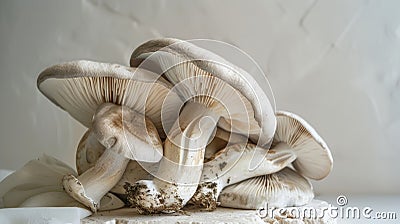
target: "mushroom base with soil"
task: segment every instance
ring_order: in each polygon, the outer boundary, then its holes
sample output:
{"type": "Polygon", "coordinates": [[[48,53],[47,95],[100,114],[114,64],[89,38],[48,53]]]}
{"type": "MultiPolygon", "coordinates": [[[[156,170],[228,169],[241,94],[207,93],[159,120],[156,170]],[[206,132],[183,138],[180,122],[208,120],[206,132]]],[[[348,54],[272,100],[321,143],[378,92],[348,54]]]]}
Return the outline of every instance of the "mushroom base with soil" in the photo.
{"type": "Polygon", "coordinates": [[[188,102],[183,109],[180,116],[169,133],[168,138],[164,144],[165,150],[165,154],[160,163],[159,169],[153,180],[143,180],[136,182],[132,187],[128,184],[125,188],[127,192],[129,202],[133,205],[138,208],[141,213],[161,213],[159,212],[169,213],[178,211],[188,202],[195,192],[199,183],[202,170],[206,145],[210,142],[212,134],[214,133],[219,116],[216,115],[205,106],[195,102],[188,102]]]}

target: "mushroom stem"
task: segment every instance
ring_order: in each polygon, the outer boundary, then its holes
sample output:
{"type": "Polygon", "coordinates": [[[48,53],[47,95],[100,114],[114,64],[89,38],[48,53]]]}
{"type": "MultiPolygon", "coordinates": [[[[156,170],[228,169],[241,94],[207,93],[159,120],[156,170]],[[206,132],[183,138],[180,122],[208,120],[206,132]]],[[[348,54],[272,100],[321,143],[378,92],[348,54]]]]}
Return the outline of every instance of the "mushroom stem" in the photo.
{"type": "Polygon", "coordinates": [[[153,124],[142,115],[134,111],[127,107],[115,105],[110,103],[104,103],[97,110],[93,120],[92,126],[88,135],[96,138],[99,143],[105,147],[105,151],[95,163],[95,165],[84,172],[76,178],[74,175],[66,175],[63,179],[63,185],[66,192],[75,199],[86,206],[90,207],[93,212],[97,211],[100,205],[100,199],[118,183],[124,172],[130,159],[135,159],[143,161],[150,160],[155,160],[162,157],[157,153],[162,150],[158,134],[153,124]]]}
{"type": "Polygon", "coordinates": [[[205,163],[200,183],[196,192],[191,200],[195,204],[204,206],[210,210],[214,210],[217,205],[217,200],[220,193],[225,187],[253,177],[274,173],[291,164],[296,158],[294,154],[289,150],[281,150],[278,152],[274,150],[267,150],[252,144],[237,144],[226,148],[217,155],[215,159],[205,163]],[[253,157],[264,158],[260,164],[254,169],[250,169],[250,167],[255,167],[250,164],[253,157]]]}
{"type": "Polygon", "coordinates": [[[133,186],[125,186],[128,193],[128,200],[143,213],[174,212],[181,209],[194,194],[198,185],[202,171],[204,158],[205,148],[215,130],[219,117],[213,113],[205,106],[201,104],[193,102],[188,102],[183,109],[178,120],[175,123],[169,133],[168,138],[164,145],[164,156],[160,163],[160,166],[154,180],[150,181],[146,180],[139,181],[133,186]]]}
{"type": "MultiPolygon", "coordinates": [[[[76,166],[78,173],[78,175],[82,174],[90,168],[95,166],[97,161],[105,151],[105,147],[101,144],[99,142],[93,132],[89,129],[82,137],[77,149],[76,156],[76,166]]],[[[139,162],[136,160],[130,160],[123,175],[119,181],[110,191],[112,193],[117,194],[122,197],[126,198],[124,186],[126,182],[130,183],[134,183],[140,180],[148,180],[153,179],[152,174],[156,173],[158,169],[159,163],[153,163],[139,162]]],[[[103,210],[103,206],[102,204],[101,210],[103,210]]]]}
{"type": "Polygon", "coordinates": [[[97,162],[95,166],[89,169],[77,178],[72,175],[68,175],[64,176],[63,181],[64,188],[69,195],[91,209],[95,213],[100,206],[99,202],[102,197],[119,181],[123,174],[129,161],[129,159],[115,152],[111,149],[106,149],[97,162]]]}

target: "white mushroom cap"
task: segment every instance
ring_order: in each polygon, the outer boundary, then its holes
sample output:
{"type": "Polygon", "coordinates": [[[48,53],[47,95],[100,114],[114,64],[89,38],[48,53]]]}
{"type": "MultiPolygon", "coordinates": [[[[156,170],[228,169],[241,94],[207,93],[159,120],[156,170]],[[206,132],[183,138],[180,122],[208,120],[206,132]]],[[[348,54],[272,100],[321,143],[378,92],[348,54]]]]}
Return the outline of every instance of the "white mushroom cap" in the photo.
{"type": "MultiPolygon", "coordinates": [[[[150,67],[155,64],[160,67],[162,72],[171,69],[172,73],[168,71],[164,74],[171,83],[177,84],[190,74],[182,71],[201,70],[229,84],[249,101],[251,105],[251,111],[248,109],[249,114],[247,119],[255,119],[262,132],[255,133],[251,133],[251,139],[256,143],[258,139],[261,145],[265,146],[271,142],[276,126],[276,121],[273,109],[268,98],[253,78],[247,72],[227,61],[221,57],[213,53],[188,42],[169,38],[151,40],[137,47],[131,56],[131,66],[136,66],[141,59],[149,59],[150,67]],[[181,63],[175,68],[170,67],[181,63]],[[190,68],[189,70],[185,64],[189,64],[190,68]],[[173,72],[173,70],[178,70],[182,72],[173,72]]],[[[231,132],[230,128],[238,127],[236,124],[229,126],[230,121],[221,121],[219,126],[231,132]]],[[[144,67],[149,67],[146,60],[144,67]]],[[[241,131],[233,129],[232,131],[241,131]]]]}
{"type": "Polygon", "coordinates": [[[261,207],[276,207],[301,206],[310,202],[314,196],[312,186],[310,182],[290,168],[287,167],[276,173],[252,178],[230,186],[223,189],[219,197],[220,206],[226,207],[246,209],[258,209],[261,207]]]}
{"type": "Polygon", "coordinates": [[[297,157],[297,158],[293,163],[294,168],[302,175],[309,178],[318,180],[327,176],[332,169],[333,161],[331,153],[327,145],[321,137],[317,133],[307,122],[297,115],[289,112],[281,111],[276,112],[277,120],[277,129],[275,134],[272,148],[277,150],[282,149],[293,149],[297,157]]]}
{"type": "Polygon", "coordinates": [[[98,106],[106,102],[122,105],[126,106],[150,118],[155,125],[161,137],[165,136],[162,126],[162,122],[168,125],[172,125],[176,118],[176,108],[180,107],[181,101],[177,95],[170,91],[171,85],[165,80],[154,73],[140,68],[132,68],[114,64],[101,63],[81,60],[83,61],[75,61],[59,64],[45,69],[39,76],[37,80],[37,86],[42,93],[54,103],[67,112],[86,127],[90,127],[93,116],[98,106]],[[161,108],[163,111],[163,121],[161,121],[161,108]],[[168,102],[164,102],[168,94],[168,102]]]}

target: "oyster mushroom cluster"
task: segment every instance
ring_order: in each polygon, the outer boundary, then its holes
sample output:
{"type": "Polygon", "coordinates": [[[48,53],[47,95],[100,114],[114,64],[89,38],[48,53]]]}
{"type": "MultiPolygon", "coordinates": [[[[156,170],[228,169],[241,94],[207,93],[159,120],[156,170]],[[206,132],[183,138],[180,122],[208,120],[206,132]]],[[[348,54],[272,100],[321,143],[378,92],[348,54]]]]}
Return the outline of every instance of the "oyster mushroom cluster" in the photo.
{"type": "MultiPolygon", "coordinates": [[[[314,196],[311,184],[307,178],[318,180],[327,176],[332,168],[332,156],[326,144],[311,126],[296,114],[282,111],[275,112],[262,90],[247,72],[213,53],[191,43],[175,39],[155,39],[147,42],[136,48],[131,56],[130,67],[89,61],[76,61],[55,65],[44,70],[38,77],[37,86],[47,98],[88,128],[78,145],[76,152],[77,173],[65,170],[59,179],[65,194],[93,211],[104,210],[105,197],[114,197],[120,207],[122,200],[126,206],[136,207],[142,213],[167,213],[179,211],[187,204],[193,204],[213,210],[218,206],[237,208],[256,209],[267,204],[271,207],[301,206],[310,202],[314,196]]],[[[31,200],[31,204],[44,199],[31,200]]]]}

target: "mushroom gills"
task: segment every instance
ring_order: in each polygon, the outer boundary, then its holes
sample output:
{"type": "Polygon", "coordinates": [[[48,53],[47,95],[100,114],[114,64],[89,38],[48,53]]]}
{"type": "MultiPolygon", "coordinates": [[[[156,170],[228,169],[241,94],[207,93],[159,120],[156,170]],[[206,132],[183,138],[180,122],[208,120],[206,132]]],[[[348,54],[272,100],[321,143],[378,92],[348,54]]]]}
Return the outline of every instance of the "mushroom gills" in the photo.
{"type": "Polygon", "coordinates": [[[257,209],[261,207],[266,208],[267,206],[270,208],[277,207],[281,208],[291,206],[302,206],[310,202],[314,198],[313,189],[311,183],[305,178],[290,168],[288,167],[276,173],[255,177],[230,186],[222,190],[218,200],[219,200],[221,206],[225,207],[245,209],[257,209]]]}
{"type": "MultiPolygon", "coordinates": [[[[250,134],[250,139],[264,147],[268,146],[272,141],[273,135],[275,131],[276,121],[274,114],[274,110],[268,98],[252,76],[244,70],[238,67],[216,54],[208,50],[198,46],[191,42],[170,38],[161,38],[148,41],[142,44],[135,49],[131,56],[130,62],[131,66],[143,66],[151,70],[155,69],[157,73],[164,73],[164,77],[175,85],[183,80],[165,71],[170,70],[170,68],[179,65],[180,69],[184,68],[184,65],[190,62],[193,66],[213,75],[217,78],[223,80],[232,87],[250,103],[251,112],[248,116],[256,119],[259,128],[250,134]]],[[[231,125],[221,122],[220,125],[232,132],[234,131],[231,125]]],[[[188,76],[192,73],[174,73],[188,76]]],[[[197,41],[201,44],[203,42],[197,41]]],[[[237,103],[242,101],[235,101],[237,103]]],[[[236,124],[234,127],[238,127],[236,124]]]]}
{"type": "Polygon", "coordinates": [[[288,150],[293,150],[297,158],[293,163],[293,167],[302,175],[309,178],[318,180],[322,179],[328,175],[332,169],[333,161],[330,151],[327,145],[314,129],[303,119],[297,115],[286,111],[279,111],[276,113],[277,121],[277,127],[272,146],[271,148],[275,149],[278,151],[283,149],[288,150]]]}
{"type": "Polygon", "coordinates": [[[85,126],[90,128],[92,124],[92,118],[99,106],[104,103],[111,103],[128,107],[133,109],[139,113],[146,115],[155,125],[161,137],[165,137],[163,126],[170,127],[176,121],[176,108],[179,108],[182,102],[176,94],[170,91],[171,84],[160,76],[150,71],[144,69],[127,67],[116,64],[101,63],[92,61],[79,60],[81,61],[73,61],[55,65],[48,68],[41,72],[37,80],[38,89],[52,102],[67,112],[75,119],[85,126]],[[161,119],[161,112],[163,112],[163,116],[161,119]]]}
{"type": "MultiPolygon", "coordinates": [[[[190,101],[199,103],[204,105],[218,115],[219,115],[218,126],[226,131],[243,135],[249,137],[257,135],[260,131],[260,126],[255,118],[253,107],[250,101],[239,91],[232,86],[227,81],[215,76],[216,75],[200,68],[193,63],[198,60],[194,60],[194,62],[183,59],[175,55],[156,52],[151,56],[155,58],[159,57],[160,64],[165,71],[164,74],[169,81],[174,84],[172,90],[176,91],[181,98],[185,101],[190,101]]],[[[251,140],[257,141],[256,138],[251,140]]]]}

